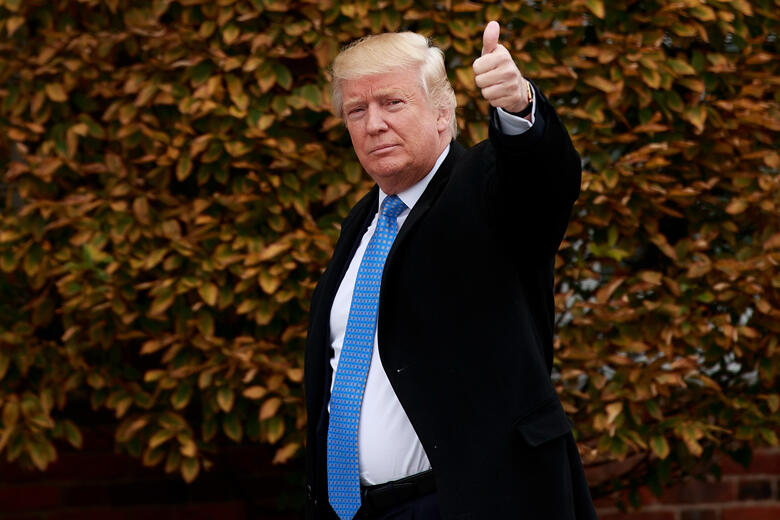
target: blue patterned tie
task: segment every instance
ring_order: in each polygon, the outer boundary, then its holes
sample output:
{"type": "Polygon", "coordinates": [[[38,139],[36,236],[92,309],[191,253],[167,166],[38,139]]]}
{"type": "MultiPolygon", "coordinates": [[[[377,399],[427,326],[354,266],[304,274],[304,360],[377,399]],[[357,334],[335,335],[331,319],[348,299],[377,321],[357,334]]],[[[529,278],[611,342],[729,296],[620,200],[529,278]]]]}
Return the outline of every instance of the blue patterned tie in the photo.
{"type": "Polygon", "coordinates": [[[370,240],[359,267],[349,312],[344,341],[338,364],[330,402],[330,416],[327,441],[328,496],[331,506],[342,520],[352,519],[361,505],[358,446],[358,429],[362,399],[373,350],[380,287],[385,260],[397,233],[397,217],[407,207],[396,194],[384,199],[375,231],[370,240]]]}

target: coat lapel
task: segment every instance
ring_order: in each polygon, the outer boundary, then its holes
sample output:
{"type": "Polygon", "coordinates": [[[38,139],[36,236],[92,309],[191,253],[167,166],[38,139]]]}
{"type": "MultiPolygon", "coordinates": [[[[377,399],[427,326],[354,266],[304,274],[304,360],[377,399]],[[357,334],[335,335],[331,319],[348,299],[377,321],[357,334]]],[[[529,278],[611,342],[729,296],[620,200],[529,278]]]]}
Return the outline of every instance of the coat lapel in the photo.
{"type": "Polygon", "coordinates": [[[403,246],[403,242],[413,228],[420,222],[422,218],[436,200],[449,179],[450,174],[456,163],[458,157],[464,151],[463,147],[453,140],[451,144],[449,152],[420,198],[413,208],[397,235],[386,260],[386,266],[392,262],[395,252],[403,246]]]}
{"type": "MultiPolygon", "coordinates": [[[[323,284],[317,306],[319,313],[315,318],[320,339],[327,339],[330,310],[340,283],[365,231],[378,208],[378,188],[376,184],[371,191],[356,205],[350,216],[343,222],[341,236],[334,252],[332,260],[322,280],[323,284]]],[[[464,151],[463,147],[453,140],[448,154],[431,181],[414,207],[401,228],[388,255],[386,265],[390,264],[396,250],[401,247],[409,231],[417,225],[436,199],[445,185],[458,157],[464,151]]]]}

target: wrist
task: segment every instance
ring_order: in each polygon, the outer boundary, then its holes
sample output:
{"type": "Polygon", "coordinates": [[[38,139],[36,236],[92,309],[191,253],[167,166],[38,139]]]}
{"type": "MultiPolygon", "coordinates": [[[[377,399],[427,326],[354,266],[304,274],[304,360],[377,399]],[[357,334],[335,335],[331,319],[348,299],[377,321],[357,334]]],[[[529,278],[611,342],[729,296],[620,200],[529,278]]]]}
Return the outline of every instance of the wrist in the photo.
{"type": "Polygon", "coordinates": [[[531,113],[533,105],[533,90],[529,81],[524,79],[525,83],[525,104],[519,110],[515,111],[507,110],[507,112],[513,115],[520,117],[526,117],[531,113]]]}

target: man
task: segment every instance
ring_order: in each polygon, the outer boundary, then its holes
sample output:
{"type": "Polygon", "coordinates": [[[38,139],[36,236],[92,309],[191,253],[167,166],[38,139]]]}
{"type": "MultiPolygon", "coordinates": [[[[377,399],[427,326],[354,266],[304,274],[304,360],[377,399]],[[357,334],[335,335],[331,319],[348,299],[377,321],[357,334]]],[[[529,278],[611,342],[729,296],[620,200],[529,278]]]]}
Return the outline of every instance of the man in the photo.
{"type": "Polygon", "coordinates": [[[333,257],[313,294],[305,369],[307,413],[307,518],[488,519],[519,518],[527,520],[592,519],[595,515],[576,445],[549,376],[552,364],[554,254],[562,239],[580,184],[580,159],[551,105],[520,73],[507,50],[498,43],[499,25],[491,21],[484,30],[482,56],[474,62],[475,82],[491,105],[490,139],[466,150],[456,142],[455,97],[445,73],[442,52],[415,33],[386,34],[364,38],[343,50],[333,64],[333,109],[344,119],[359,161],[377,185],[347,215],[333,257]]]}

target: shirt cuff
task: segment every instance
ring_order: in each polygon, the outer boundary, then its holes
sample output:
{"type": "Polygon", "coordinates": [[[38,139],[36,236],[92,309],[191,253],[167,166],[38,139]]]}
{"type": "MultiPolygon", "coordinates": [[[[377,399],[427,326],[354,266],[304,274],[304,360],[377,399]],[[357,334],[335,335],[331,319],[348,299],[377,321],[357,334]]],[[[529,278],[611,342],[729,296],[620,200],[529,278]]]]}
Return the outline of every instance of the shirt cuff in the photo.
{"type": "Polygon", "coordinates": [[[519,135],[531,129],[535,121],[536,109],[536,95],[532,100],[531,121],[527,120],[526,118],[513,115],[500,108],[497,109],[498,120],[500,124],[500,129],[503,134],[508,135],[519,135]]]}

